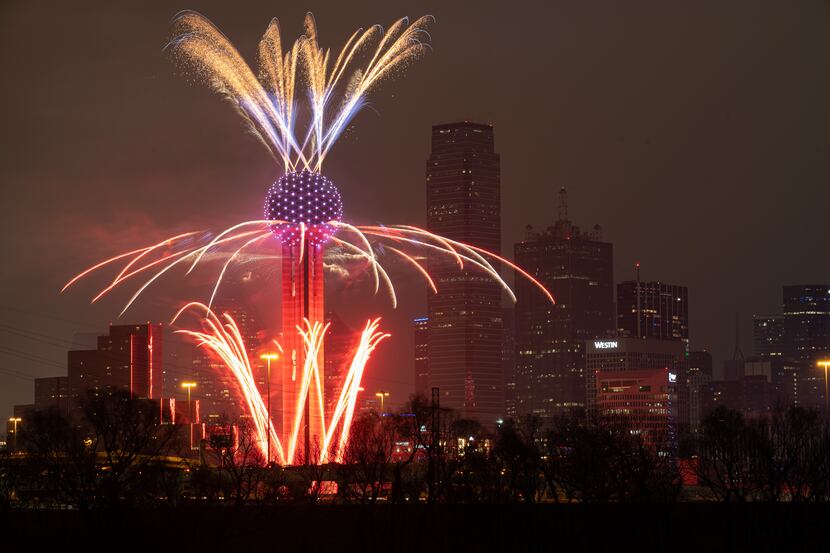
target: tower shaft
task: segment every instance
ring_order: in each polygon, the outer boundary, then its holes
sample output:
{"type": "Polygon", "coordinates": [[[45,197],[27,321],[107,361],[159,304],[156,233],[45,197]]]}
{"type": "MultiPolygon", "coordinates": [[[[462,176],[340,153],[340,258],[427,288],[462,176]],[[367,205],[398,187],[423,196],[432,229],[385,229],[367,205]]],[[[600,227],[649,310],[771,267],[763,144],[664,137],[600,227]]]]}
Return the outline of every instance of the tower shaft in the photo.
{"type": "Polygon", "coordinates": [[[307,330],[305,321],[324,323],[324,298],[323,253],[321,248],[311,245],[306,237],[304,246],[282,244],[282,342],[283,350],[280,383],[282,408],[281,435],[287,451],[292,449],[291,440],[296,439],[293,459],[286,460],[293,465],[301,461],[306,463],[319,456],[323,438],[323,413],[318,406],[326,404],[321,396],[324,364],[322,347],[319,352],[317,362],[321,386],[319,391],[312,378],[305,401],[301,396],[303,369],[305,361],[305,345],[298,329],[307,330]],[[295,427],[295,412],[304,403],[300,433],[293,439],[295,427]]]}

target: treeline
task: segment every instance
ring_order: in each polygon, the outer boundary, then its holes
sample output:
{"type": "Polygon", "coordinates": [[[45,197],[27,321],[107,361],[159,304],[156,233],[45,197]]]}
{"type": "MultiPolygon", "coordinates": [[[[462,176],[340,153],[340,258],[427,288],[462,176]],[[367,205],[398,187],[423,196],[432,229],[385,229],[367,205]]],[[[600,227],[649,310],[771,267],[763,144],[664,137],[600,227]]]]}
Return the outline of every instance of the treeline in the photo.
{"type": "Polygon", "coordinates": [[[19,427],[18,450],[0,455],[0,507],[93,509],[130,506],[229,505],[312,503],[360,504],[553,502],[558,503],[666,503],[701,500],[727,502],[824,502],[830,500],[830,424],[816,412],[795,407],[778,411],[761,420],[745,420],[738,412],[720,407],[706,416],[699,436],[665,437],[667,447],[657,447],[619,420],[590,423],[577,414],[546,423],[530,416],[503,422],[494,433],[486,433],[477,422],[460,418],[450,409],[435,410],[426,398],[416,395],[399,413],[365,413],[355,419],[344,458],[338,463],[283,467],[265,462],[250,426],[244,420],[236,422],[233,440],[206,440],[198,459],[188,458],[178,449],[188,442],[180,434],[187,426],[161,424],[151,404],[117,394],[88,396],[78,417],[70,418],[55,409],[32,413],[19,427]]]}

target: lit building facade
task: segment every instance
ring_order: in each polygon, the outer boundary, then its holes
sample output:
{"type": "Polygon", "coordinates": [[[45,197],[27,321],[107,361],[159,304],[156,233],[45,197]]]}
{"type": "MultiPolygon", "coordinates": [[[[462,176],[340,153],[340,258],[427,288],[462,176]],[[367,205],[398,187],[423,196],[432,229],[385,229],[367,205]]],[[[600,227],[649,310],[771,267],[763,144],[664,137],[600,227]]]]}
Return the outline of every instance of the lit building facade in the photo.
{"type": "Polygon", "coordinates": [[[505,413],[507,417],[514,418],[518,415],[516,399],[516,340],[515,307],[512,306],[503,308],[503,326],[502,358],[503,372],[505,380],[505,413]]]}
{"type": "MultiPolygon", "coordinates": [[[[677,393],[677,385],[681,380],[683,375],[687,373],[688,361],[685,344],[678,340],[665,340],[622,337],[603,340],[590,340],[585,343],[588,390],[587,399],[589,417],[594,418],[597,414],[597,401],[596,394],[598,379],[606,372],[667,370],[677,393]]],[[[675,405],[674,416],[678,416],[681,406],[675,405]]]]}
{"type": "Polygon", "coordinates": [[[789,360],[814,365],[820,359],[830,357],[830,285],[821,284],[817,285],[795,285],[783,287],[783,304],[785,355],[789,360]]]}
{"type": "Polygon", "coordinates": [[[416,394],[422,394],[426,397],[430,396],[429,381],[429,333],[428,329],[429,321],[428,317],[420,317],[413,320],[414,340],[414,376],[415,390],[416,394]]]}
{"type": "Polygon", "coordinates": [[[70,404],[76,404],[89,389],[97,392],[122,390],[129,392],[130,397],[137,399],[160,399],[162,394],[164,369],[163,356],[163,328],[161,324],[146,323],[137,325],[114,325],[110,326],[108,335],[98,337],[97,350],[76,350],[68,352],[68,381],[70,404]]]}
{"type": "Polygon", "coordinates": [[[583,232],[567,218],[567,195],[564,187],[559,194],[559,217],[554,226],[537,233],[530,226],[525,240],[514,245],[515,261],[548,289],[556,300],[555,306],[535,288],[524,280],[517,280],[516,287],[515,325],[516,331],[515,388],[515,410],[518,415],[530,413],[547,418],[575,409],[582,409],[586,406],[585,341],[614,335],[613,266],[613,245],[602,241],[599,225],[590,232],[583,232]]]}
{"type": "Polygon", "coordinates": [[[785,344],[784,335],[784,317],[781,315],[755,315],[753,318],[753,338],[755,355],[762,358],[782,358],[784,355],[785,344]]]}
{"type": "MultiPolygon", "coordinates": [[[[501,289],[490,276],[469,264],[460,270],[454,258],[444,255],[430,254],[428,260],[429,270],[440,293],[428,295],[428,388],[439,387],[441,405],[457,410],[463,417],[476,419],[486,426],[494,426],[504,413],[504,382],[501,357],[502,337],[501,289]]],[[[435,125],[432,129],[431,154],[426,164],[427,230],[445,237],[498,253],[501,243],[500,200],[500,159],[494,148],[494,134],[492,126],[469,122],[435,125]]]]}
{"type": "Polygon", "coordinates": [[[641,436],[645,444],[664,454],[671,454],[676,443],[676,408],[677,404],[676,383],[676,375],[667,368],[658,369],[611,371],[598,372],[596,383],[596,406],[598,420],[613,424],[622,423],[631,432],[641,436]]]}
{"type": "MultiPolygon", "coordinates": [[[[617,330],[619,336],[683,342],[688,350],[689,338],[689,303],[687,287],[658,281],[643,282],[638,279],[620,282],[617,287],[617,330]]],[[[680,372],[676,388],[678,396],[677,424],[684,429],[692,425],[691,386],[690,375],[680,372]]]]}
{"type": "Polygon", "coordinates": [[[617,285],[617,326],[619,336],[628,336],[674,340],[688,340],[689,336],[688,318],[689,308],[687,287],[659,282],[639,282],[632,280],[622,282],[617,285]]]}

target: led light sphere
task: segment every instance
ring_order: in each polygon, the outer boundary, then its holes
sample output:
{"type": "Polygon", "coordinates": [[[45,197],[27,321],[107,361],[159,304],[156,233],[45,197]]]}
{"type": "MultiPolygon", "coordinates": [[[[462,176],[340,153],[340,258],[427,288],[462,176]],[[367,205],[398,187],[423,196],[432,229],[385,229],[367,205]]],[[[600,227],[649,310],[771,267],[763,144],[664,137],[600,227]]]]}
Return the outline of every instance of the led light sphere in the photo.
{"type": "Polygon", "coordinates": [[[304,170],[299,172],[289,172],[272,184],[266,195],[264,213],[266,220],[283,221],[271,226],[271,231],[285,245],[298,245],[303,236],[302,222],[305,228],[305,234],[311,246],[319,246],[325,243],[334,233],[336,229],[331,223],[341,220],[343,212],[341,195],[332,181],[319,173],[304,170]]]}

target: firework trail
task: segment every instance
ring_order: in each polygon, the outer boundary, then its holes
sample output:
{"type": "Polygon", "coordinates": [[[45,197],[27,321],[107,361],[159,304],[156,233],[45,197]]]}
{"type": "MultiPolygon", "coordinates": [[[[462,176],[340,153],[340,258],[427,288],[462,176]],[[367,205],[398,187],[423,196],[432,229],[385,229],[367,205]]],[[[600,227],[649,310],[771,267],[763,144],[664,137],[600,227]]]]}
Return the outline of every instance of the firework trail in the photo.
{"type": "Polygon", "coordinates": [[[254,133],[288,172],[304,169],[319,173],[326,155],[351,120],[364,104],[366,96],[379,82],[428,50],[426,26],[434,20],[431,16],[421,17],[410,24],[407,17],[400,19],[385,30],[379,25],[355,31],[337,54],[319,46],[317,26],[313,14],[306,14],[305,33],[288,47],[283,48],[283,39],[278,20],[272,19],[258,47],[258,72],[252,69],[224,34],[203,15],[186,10],[175,17],[173,23],[174,35],[167,47],[179,61],[231,102],[245,119],[254,133]],[[297,99],[308,101],[305,112],[298,105],[297,99]],[[303,115],[304,129],[297,128],[303,115]]]}
{"type": "MultiPolygon", "coordinates": [[[[258,446],[264,457],[276,459],[278,463],[292,465],[300,460],[297,449],[302,429],[302,415],[309,397],[308,389],[313,386],[317,388],[316,396],[322,402],[322,378],[317,353],[322,347],[323,337],[328,325],[305,321],[305,328],[296,328],[306,344],[305,364],[299,377],[302,384],[302,393],[298,395],[297,404],[286,410],[294,414],[293,429],[289,435],[280,438],[273,425],[263,398],[258,391],[246,348],[237,325],[229,314],[222,314],[221,318],[205,305],[198,302],[191,302],[180,309],[170,324],[174,323],[186,312],[195,311],[203,327],[203,331],[181,330],[176,332],[193,337],[198,345],[208,349],[223,361],[231,372],[252,416],[258,446]],[[270,432],[271,452],[266,451],[270,432]]],[[[379,319],[367,321],[362,332],[330,421],[320,420],[319,435],[323,437],[323,445],[317,458],[310,460],[317,463],[342,460],[348,438],[362,376],[371,354],[379,343],[390,335],[378,331],[379,319]]],[[[319,408],[323,411],[322,403],[319,408]]]]}
{"type": "Polygon", "coordinates": [[[258,438],[257,443],[264,456],[269,457],[267,451],[268,433],[270,433],[274,457],[284,463],[286,458],[282,445],[271,421],[263,399],[257,389],[255,379],[241,334],[233,318],[225,313],[221,319],[203,304],[196,302],[191,302],[182,307],[170,323],[173,324],[185,312],[195,307],[203,314],[202,323],[205,331],[180,330],[176,332],[193,337],[199,346],[207,348],[223,361],[233,376],[251,415],[258,438]]]}
{"type": "MultiPolygon", "coordinates": [[[[330,223],[337,228],[350,231],[331,238],[333,243],[355,252],[366,261],[373,278],[375,293],[379,291],[381,281],[385,283],[392,305],[397,305],[394,283],[376,251],[381,246],[406,260],[424,280],[433,293],[440,293],[423,263],[417,261],[430,254],[445,256],[458,262],[462,269],[467,265],[488,275],[515,301],[515,294],[493,264],[499,264],[514,270],[530,282],[554,304],[554,297],[539,281],[520,267],[505,258],[487,250],[446,238],[414,226],[355,226],[337,222],[330,223]]],[[[255,242],[275,239],[269,229],[275,222],[271,220],[255,220],[234,225],[204,245],[194,246],[191,240],[181,239],[194,235],[189,233],[170,238],[162,243],[174,248],[178,245],[182,248],[166,253],[158,259],[147,257],[150,251],[158,248],[154,245],[118,255],[94,265],[77,275],[66,284],[63,291],[75,284],[83,277],[119,261],[125,264],[114,280],[95,295],[92,301],[96,301],[135,276],[156,268],[139,286],[122,310],[122,315],[153,282],[184,261],[192,259],[188,274],[205,261],[207,253],[225,245],[237,244],[248,238],[241,246],[233,248],[217,275],[212,288],[211,300],[215,297],[229,266],[239,255],[242,250],[255,242]],[[259,229],[243,231],[239,229],[258,225],[259,229]]],[[[333,266],[343,262],[343,257],[333,254],[326,257],[327,263],[333,266]]],[[[206,307],[211,308],[210,300],[206,307]]]]}

